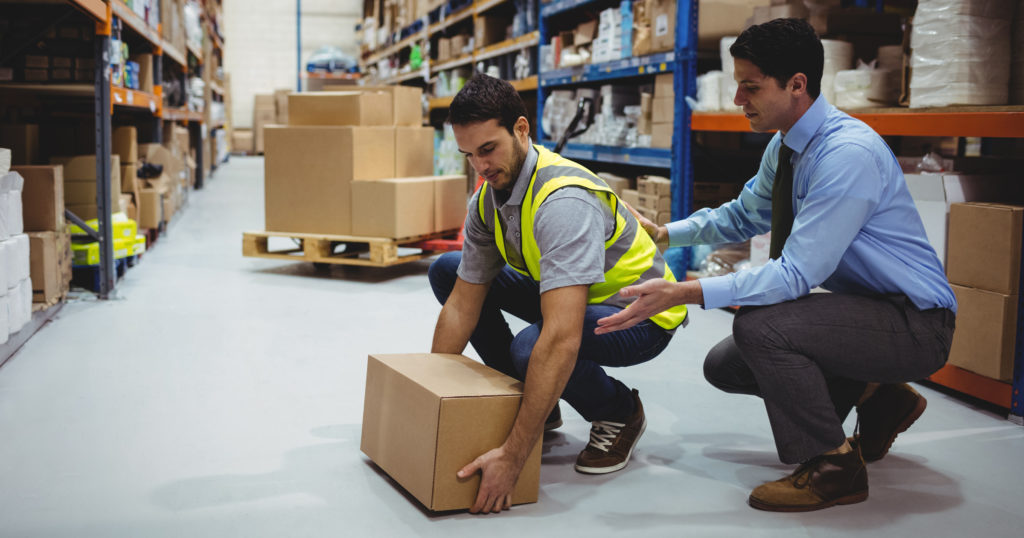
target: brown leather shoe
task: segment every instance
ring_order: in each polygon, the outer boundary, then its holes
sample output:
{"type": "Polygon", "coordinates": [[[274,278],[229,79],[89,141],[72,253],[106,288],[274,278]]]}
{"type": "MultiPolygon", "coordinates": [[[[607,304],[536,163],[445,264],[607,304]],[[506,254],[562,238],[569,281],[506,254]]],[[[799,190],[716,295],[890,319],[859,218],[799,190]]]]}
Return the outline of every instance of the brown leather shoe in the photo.
{"type": "Polygon", "coordinates": [[[579,472],[587,474],[602,474],[614,472],[625,467],[638,440],[644,431],[646,426],[645,414],[637,390],[633,389],[632,393],[634,401],[635,411],[628,421],[624,423],[609,421],[593,421],[590,435],[590,441],[586,448],[580,453],[575,464],[575,469],[579,472]]]}
{"type": "Polygon", "coordinates": [[[546,432],[554,430],[562,426],[564,424],[561,416],[559,404],[557,402],[549,416],[545,421],[544,430],[546,432]]]}
{"type": "Polygon", "coordinates": [[[801,512],[817,510],[833,506],[860,503],[868,498],[867,469],[859,451],[856,447],[851,452],[840,455],[824,455],[818,456],[799,466],[796,471],[789,476],[780,480],[763,484],[753,490],[748,500],[751,507],[762,510],[780,512],[801,512]]]}
{"type": "Polygon", "coordinates": [[[927,400],[913,388],[906,384],[897,385],[880,385],[872,396],[858,406],[859,434],[857,438],[865,461],[872,462],[879,460],[886,455],[898,434],[907,430],[923,413],[927,405],[927,400]]]}

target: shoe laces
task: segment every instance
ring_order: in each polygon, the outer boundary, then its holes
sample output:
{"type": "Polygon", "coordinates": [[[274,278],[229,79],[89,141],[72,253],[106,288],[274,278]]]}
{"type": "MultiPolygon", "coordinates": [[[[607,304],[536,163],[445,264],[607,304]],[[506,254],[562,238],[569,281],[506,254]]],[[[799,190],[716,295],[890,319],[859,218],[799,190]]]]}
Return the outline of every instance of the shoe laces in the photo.
{"type": "Polygon", "coordinates": [[[593,421],[590,433],[590,441],[588,445],[604,452],[608,452],[609,448],[618,436],[625,424],[623,423],[608,421],[593,421]]]}
{"type": "Polygon", "coordinates": [[[813,471],[817,468],[818,464],[822,458],[822,456],[817,456],[801,464],[791,476],[794,487],[801,489],[805,488],[810,482],[813,471]]]}

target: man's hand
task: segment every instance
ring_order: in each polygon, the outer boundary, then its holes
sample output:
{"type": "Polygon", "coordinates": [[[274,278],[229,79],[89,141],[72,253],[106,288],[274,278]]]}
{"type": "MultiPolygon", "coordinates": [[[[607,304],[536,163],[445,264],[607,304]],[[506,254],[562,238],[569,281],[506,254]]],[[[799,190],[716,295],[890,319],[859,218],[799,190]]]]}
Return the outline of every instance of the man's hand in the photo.
{"type": "Polygon", "coordinates": [[[626,308],[614,315],[599,319],[595,334],[604,334],[628,328],[668,309],[681,304],[699,304],[703,302],[702,290],[698,281],[672,282],[659,278],[650,280],[638,285],[625,287],[618,292],[623,297],[637,297],[637,299],[626,308]]]}
{"type": "Polygon", "coordinates": [[[470,508],[470,513],[480,513],[498,512],[511,507],[511,496],[517,479],[524,463],[514,461],[513,457],[505,452],[504,446],[491,450],[480,456],[457,472],[458,478],[467,478],[477,471],[481,471],[482,477],[475,504],[470,508]]]}
{"type": "Polygon", "coordinates": [[[642,215],[627,203],[620,200],[623,205],[631,212],[645,231],[654,241],[656,245],[668,247],[668,232],[666,226],[659,226],[642,215]]]}

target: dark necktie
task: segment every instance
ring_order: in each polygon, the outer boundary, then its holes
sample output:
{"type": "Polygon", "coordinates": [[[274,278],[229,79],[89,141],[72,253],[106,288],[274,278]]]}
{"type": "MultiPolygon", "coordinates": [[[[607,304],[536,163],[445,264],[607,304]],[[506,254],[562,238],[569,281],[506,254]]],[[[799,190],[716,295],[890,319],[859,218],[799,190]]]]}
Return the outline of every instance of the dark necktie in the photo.
{"type": "Polygon", "coordinates": [[[786,240],[791,232],[794,220],[794,215],[792,202],[793,188],[793,170],[790,160],[794,151],[784,144],[780,144],[778,161],[772,193],[772,215],[771,228],[770,259],[776,259],[780,257],[786,240]]]}

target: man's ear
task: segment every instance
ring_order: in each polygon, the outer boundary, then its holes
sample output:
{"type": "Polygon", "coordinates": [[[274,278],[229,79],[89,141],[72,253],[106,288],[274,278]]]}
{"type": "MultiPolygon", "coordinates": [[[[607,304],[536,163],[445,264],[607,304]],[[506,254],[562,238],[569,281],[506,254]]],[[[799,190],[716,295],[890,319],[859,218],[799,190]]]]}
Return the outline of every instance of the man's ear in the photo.
{"type": "Polygon", "coordinates": [[[807,93],[807,76],[803,73],[798,73],[792,76],[789,82],[789,90],[798,95],[807,93]]]}
{"type": "Polygon", "coordinates": [[[529,121],[524,116],[520,116],[516,121],[514,125],[514,131],[517,137],[528,138],[529,134],[529,121]]]}

